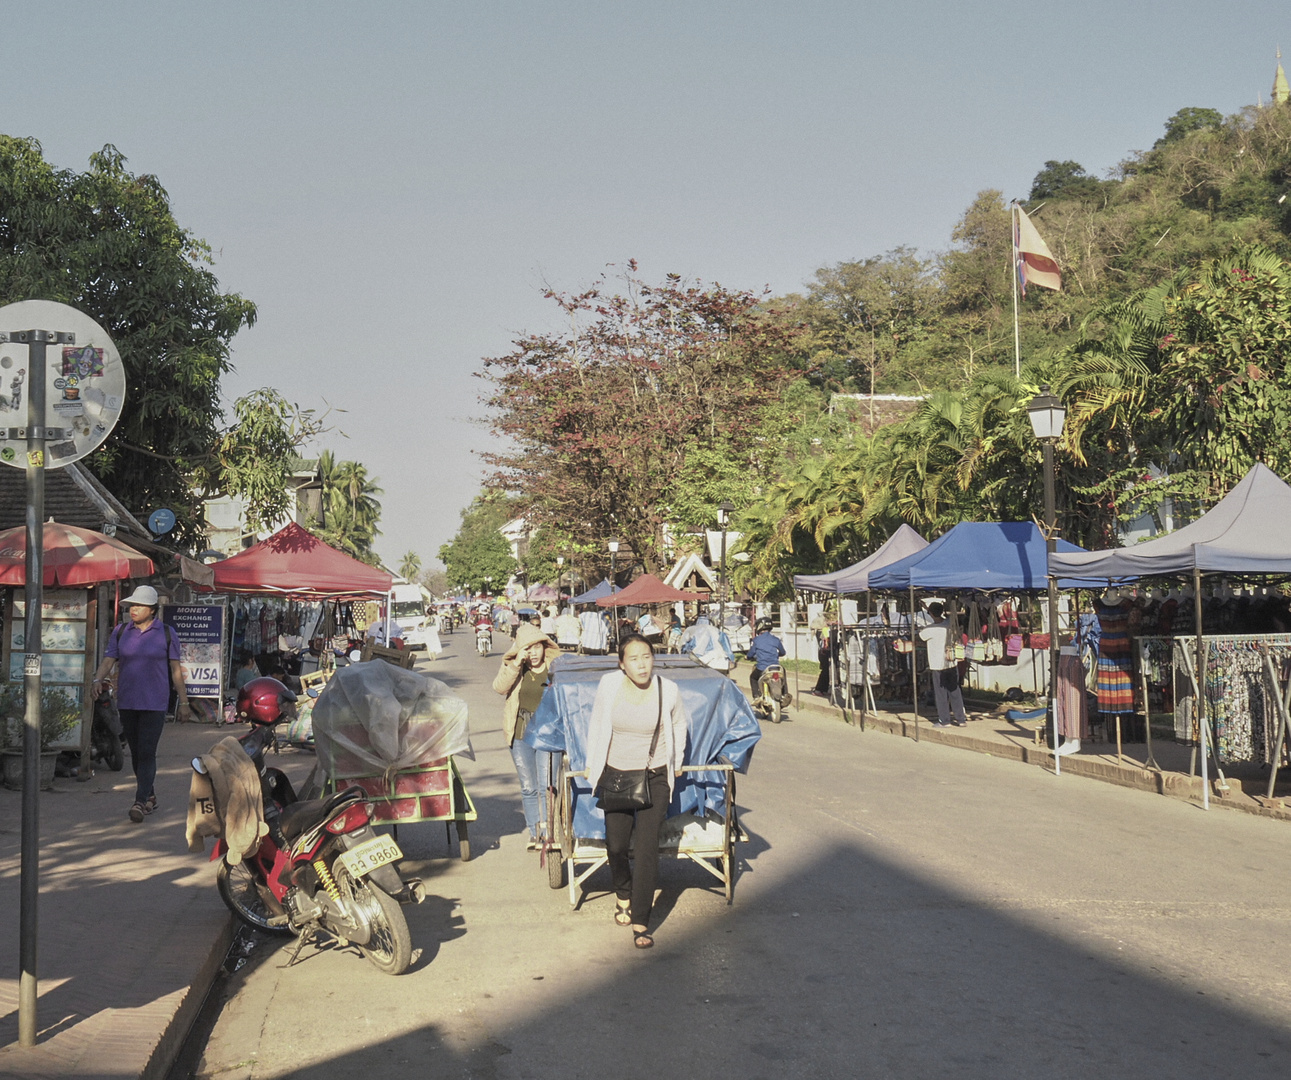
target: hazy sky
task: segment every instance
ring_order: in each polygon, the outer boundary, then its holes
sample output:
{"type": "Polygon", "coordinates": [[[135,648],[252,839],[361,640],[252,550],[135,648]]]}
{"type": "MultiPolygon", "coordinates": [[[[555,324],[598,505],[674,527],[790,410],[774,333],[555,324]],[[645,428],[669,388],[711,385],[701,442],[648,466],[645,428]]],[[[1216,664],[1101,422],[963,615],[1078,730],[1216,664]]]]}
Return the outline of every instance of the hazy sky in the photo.
{"type": "Polygon", "coordinates": [[[384,489],[380,552],[391,563],[412,548],[429,564],[480,485],[480,357],[506,353],[517,333],[553,325],[542,283],[576,290],[612,264],[636,257],[647,280],[672,272],[734,287],[796,291],[817,267],[910,244],[928,253],[947,247],[954,222],[977,191],[991,186],[1020,197],[1046,159],[1075,159],[1098,175],[1134,150],[1149,147],[1178,108],[1202,105],[1230,113],[1269,95],[1278,43],[1291,44],[1291,12],[1271,2],[984,2],[614,3],[512,2],[398,3],[61,3],[2,3],[7,52],[0,109],[5,134],[36,136],[53,164],[84,170],[89,154],[109,142],[167,187],[179,222],[213,246],[221,285],[257,302],[260,322],[236,338],[227,398],[270,384],[301,405],[338,409],[327,446],[367,464],[384,489]]]}

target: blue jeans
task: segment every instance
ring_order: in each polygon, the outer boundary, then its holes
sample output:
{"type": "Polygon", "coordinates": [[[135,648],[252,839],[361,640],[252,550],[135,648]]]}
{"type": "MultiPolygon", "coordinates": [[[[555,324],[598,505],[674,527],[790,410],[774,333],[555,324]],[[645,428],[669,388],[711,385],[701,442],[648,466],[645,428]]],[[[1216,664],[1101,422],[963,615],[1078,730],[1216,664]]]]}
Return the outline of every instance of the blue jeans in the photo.
{"type": "Polygon", "coordinates": [[[121,708],[119,712],[123,731],[130,749],[132,766],[136,779],[135,803],[143,804],[155,793],[153,787],[157,769],[157,750],[165,724],[165,711],[138,710],[121,708]]]}
{"type": "Polygon", "coordinates": [[[510,750],[520,782],[523,809],[527,828],[530,836],[536,836],[539,822],[546,819],[546,792],[550,776],[551,753],[534,749],[517,738],[511,745],[510,750]]]}

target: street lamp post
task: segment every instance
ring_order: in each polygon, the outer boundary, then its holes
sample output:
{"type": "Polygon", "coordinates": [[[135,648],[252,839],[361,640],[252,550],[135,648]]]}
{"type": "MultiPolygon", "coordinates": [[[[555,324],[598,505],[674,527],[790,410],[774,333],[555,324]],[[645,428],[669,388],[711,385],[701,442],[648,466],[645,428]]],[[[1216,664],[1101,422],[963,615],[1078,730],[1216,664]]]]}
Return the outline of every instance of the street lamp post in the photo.
{"type": "Polygon", "coordinates": [[[558,569],[557,586],[557,604],[559,608],[561,597],[561,590],[563,575],[563,568],[566,558],[562,555],[557,555],[556,560],[558,569]]]}
{"type": "Polygon", "coordinates": [[[725,625],[725,607],[727,592],[726,565],[727,533],[727,525],[730,515],[735,509],[734,505],[728,501],[724,501],[717,507],[717,520],[721,531],[720,552],[719,597],[719,633],[724,631],[725,625]]]}
{"type": "MultiPolygon", "coordinates": [[[[1056,551],[1057,528],[1056,519],[1054,445],[1061,436],[1065,419],[1065,408],[1060,399],[1051,394],[1049,385],[1044,385],[1037,396],[1029,403],[1027,410],[1034,434],[1041,443],[1043,451],[1046,549],[1050,556],[1056,551]]],[[[1058,626],[1058,603],[1056,577],[1047,572],[1050,634],[1049,665],[1049,692],[1052,715],[1055,774],[1060,774],[1060,765],[1057,702],[1057,666],[1059,651],[1058,626]]]]}
{"type": "MultiPolygon", "coordinates": [[[[615,562],[620,543],[618,539],[610,539],[607,544],[610,555],[611,569],[610,579],[611,587],[611,595],[617,592],[615,566],[615,562]]],[[[619,642],[618,614],[615,610],[613,619],[614,639],[616,650],[619,642]]]]}

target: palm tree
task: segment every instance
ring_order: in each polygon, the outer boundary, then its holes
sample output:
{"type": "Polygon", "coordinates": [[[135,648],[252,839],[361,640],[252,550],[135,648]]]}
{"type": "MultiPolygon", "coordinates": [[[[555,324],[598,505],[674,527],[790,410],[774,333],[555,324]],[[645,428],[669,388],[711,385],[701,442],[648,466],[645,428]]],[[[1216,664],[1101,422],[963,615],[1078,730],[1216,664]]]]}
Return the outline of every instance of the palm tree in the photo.
{"type": "Polygon", "coordinates": [[[415,582],[422,569],[422,561],[416,552],[409,550],[403,555],[399,567],[399,574],[409,582],[415,582]]]}

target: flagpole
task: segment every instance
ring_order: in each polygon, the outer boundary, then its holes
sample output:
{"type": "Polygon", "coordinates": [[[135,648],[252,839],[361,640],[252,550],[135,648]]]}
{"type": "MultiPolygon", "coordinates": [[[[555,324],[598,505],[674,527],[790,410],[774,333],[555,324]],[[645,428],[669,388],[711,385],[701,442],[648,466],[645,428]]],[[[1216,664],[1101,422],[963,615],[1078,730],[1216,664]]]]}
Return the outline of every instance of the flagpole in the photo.
{"type": "Polygon", "coordinates": [[[1012,281],[1013,321],[1015,347],[1015,378],[1020,378],[1020,342],[1018,312],[1018,253],[1017,238],[1018,234],[1017,221],[1017,203],[1014,199],[1010,205],[1012,261],[1010,269],[1010,274],[1012,281]]]}

